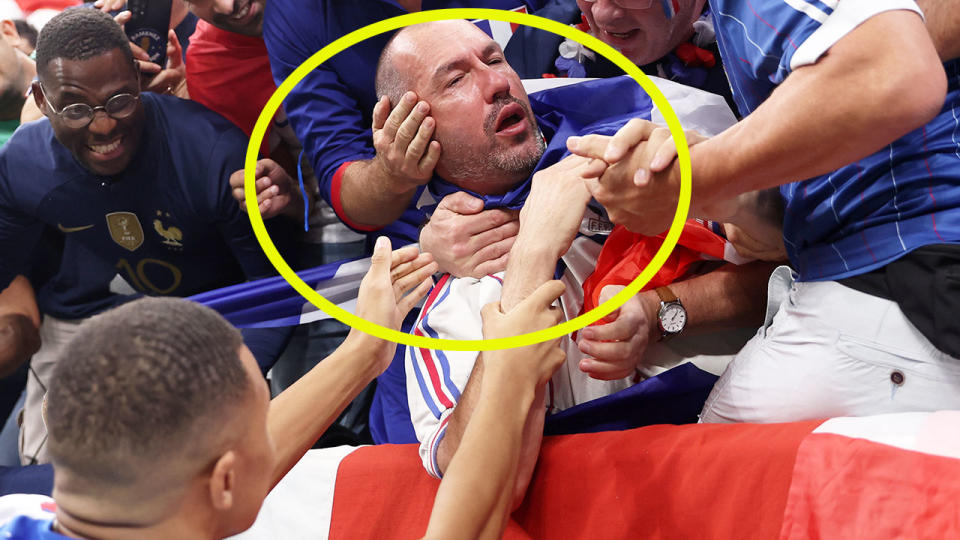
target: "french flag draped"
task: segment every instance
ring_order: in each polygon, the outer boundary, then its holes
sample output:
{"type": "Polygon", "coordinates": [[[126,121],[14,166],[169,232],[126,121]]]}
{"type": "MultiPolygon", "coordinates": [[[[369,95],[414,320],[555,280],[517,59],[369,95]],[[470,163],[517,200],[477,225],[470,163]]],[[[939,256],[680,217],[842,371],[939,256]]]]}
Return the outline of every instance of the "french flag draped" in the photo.
{"type": "MultiPolygon", "coordinates": [[[[960,538],[960,411],[891,414],[776,424],[731,424],[659,425],[624,431],[545,437],[536,469],[522,506],[513,513],[504,538],[779,538],[785,540],[816,538],[960,538]]],[[[357,448],[343,447],[311,451],[269,495],[253,528],[240,536],[244,540],[265,538],[418,538],[424,534],[439,481],[423,473],[415,445],[383,445],[357,448]]]]}
{"type": "MultiPolygon", "coordinates": [[[[318,309],[297,293],[283,278],[278,276],[239,284],[194,295],[190,299],[216,310],[235,326],[242,328],[292,326],[332,318],[332,316],[318,309]]],[[[312,287],[325,298],[340,307],[353,313],[360,283],[370,266],[370,258],[361,258],[327,264],[298,273],[301,279],[312,287]]]]}

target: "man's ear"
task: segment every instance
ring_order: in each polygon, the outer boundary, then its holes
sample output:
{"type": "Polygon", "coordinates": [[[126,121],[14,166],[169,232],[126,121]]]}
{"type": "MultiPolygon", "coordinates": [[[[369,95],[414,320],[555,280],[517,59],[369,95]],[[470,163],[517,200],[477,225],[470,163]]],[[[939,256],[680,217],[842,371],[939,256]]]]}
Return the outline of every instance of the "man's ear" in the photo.
{"type": "Polygon", "coordinates": [[[220,457],[215,464],[210,479],[209,489],[212,506],[219,511],[225,511],[230,509],[234,502],[236,490],[236,470],[237,460],[236,455],[233,450],[229,450],[220,457]]]}
{"type": "Polygon", "coordinates": [[[0,36],[8,42],[11,46],[16,47],[20,46],[21,38],[14,22],[8,19],[0,20],[0,36]]]}
{"type": "Polygon", "coordinates": [[[45,106],[45,96],[38,80],[34,80],[31,84],[31,93],[34,99],[34,101],[38,109],[45,115],[47,115],[47,110],[45,106]]]}

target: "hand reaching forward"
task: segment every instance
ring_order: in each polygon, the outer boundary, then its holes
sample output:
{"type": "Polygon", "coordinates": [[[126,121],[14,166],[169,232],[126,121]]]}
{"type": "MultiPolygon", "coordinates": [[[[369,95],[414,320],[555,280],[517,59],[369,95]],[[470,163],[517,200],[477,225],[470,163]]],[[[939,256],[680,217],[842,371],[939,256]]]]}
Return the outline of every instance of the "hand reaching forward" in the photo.
{"type": "MultiPolygon", "coordinates": [[[[258,205],[261,215],[264,220],[283,214],[297,220],[303,219],[303,200],[298,185],[282,166],[270,159],[261,159],[257,163],[254,173],[258,205]]],[[[247,208],[244,193],[244,170],[240,169],[231,174],[229,181],[234,199],[240,204],[240,209],[246,212],[247,208]]]]}
{"type": "Polygon", "coordinates": [[[418,101],[415,92],[406,92],[392,111],[389,97],[383,96],[374,107],[372,129],[374,146],[377,152],[373,162],[378,164],[386,176],[395,180],[397,192],[404,192],[429,182],[440,155],[441,147],[439,142],[431,140],[435,127],[435,120],[429,116],[430,106],[426,101],[418,101]]]}
{"type": "MultiPolygon", "coordinates": [[[[420,254],[416,246],[408,246],[391,252],[390,239],[379,236],[375,246],[370,268],[361,282],[357,300],[356,315],[368,321],[398,331],[407,314],[427,293],[433,285],[431,275],[437,271],[437,266],[430,254],[420,254]]],[[[353,328],[346,339],[359,342],[364,349],[375,351],[380,361],[380,373],[388,367],[393,357],[396,344],[370,335],[353,328]]]]}
{"type": "MultiPolygon", "coordinates": [[[[565,288],[562,282],[555,280],[542,283],[536,290],[507,313],[502,313],[499,301],[485,305],[481,312],[483,323],[483,335],[485,339],[509,337],[532,332],[553,326],[562,321],[562,311],[551,304],[560,297],[565,288]]],[[[559,339],[516,348],[484,352],[484,379],[504,377],[537,387],[544,385],[563,363],[566,354],[559,348],[559,339]]]]}

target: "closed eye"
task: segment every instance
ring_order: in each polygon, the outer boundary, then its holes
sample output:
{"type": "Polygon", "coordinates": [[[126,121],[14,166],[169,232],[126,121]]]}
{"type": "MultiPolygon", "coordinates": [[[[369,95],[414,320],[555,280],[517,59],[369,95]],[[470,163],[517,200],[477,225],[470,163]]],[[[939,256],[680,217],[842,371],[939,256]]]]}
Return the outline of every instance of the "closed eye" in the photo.
{"type": "Polygon", "coordinates": [[[451,79],[447,84],[447,88],[450,88],[456,86],[464,77],[463,75],[459,75],[451,79]]]}

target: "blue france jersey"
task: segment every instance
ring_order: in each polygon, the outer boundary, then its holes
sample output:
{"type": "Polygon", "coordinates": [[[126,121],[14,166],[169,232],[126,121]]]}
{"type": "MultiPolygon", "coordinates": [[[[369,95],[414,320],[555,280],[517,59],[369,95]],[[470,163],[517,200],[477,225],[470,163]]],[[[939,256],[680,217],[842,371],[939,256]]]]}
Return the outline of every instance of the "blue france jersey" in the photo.
{"type": "Polygon", "coordinates": [[[43,312],[65,319],[81,319],[141,294],[185,296],[273,272],[253,236],[248,220],[231,196],[228,180],[232,171],[241,168],[247,138],[225,119],[192,102],[147,93],[141,94],[147,117],[141,146],[127,169],[115,177],[102,177],[87,170],[56,139],[47,119],[23,125],[0,151],[0,273],[0,288],[5,287],[16,274],[26,271],[33,246],[45,226],[64,236],[63,258],[58,272],[38,293],[38,301],[43,312]]]}
{"type": "MultiPolygon", "coordinates": [[[[335,174],[344,163],[372,158],[375,154],[371,136],[372,112],[376,102],[374,83],[377,60],[390,34],[381,34],[347,48],[308,74],[287,96],[283,105],[320,183],[321,193],[344,220],[339,201],[339,188],[333,185],[335,174]]],[[[309,57],[338,38],[374,22],[407,13],[391,0],[366,0],[359,2],[332,0],[270,0],[265,7],[263,33],[274,77],[278,85],[309,57]]],[[[548,2],[541,0],[423,0],[422,9],[476,7],[512,10],[519,8],[532,12],[548,2]]],[[[422,214],[411,208],[395,223],[380,231],[398,240],[416,241],[423,218],[422,214]]],[[[346,224],[361,230],[365,229],[345,220],[346,224]]]]}
{"type": "MultiPolygon", "coordinates": [[[[945,63],[949,88],[944,107],[934,120],[864,159],[823,176],[781,186],[786,202],[784,237],[790,258],[803,281],[837,279],[863,273],[884,265],[925,244],[960,242],[960,191],[956,187],[960,174],[960,61],[945,63]]],[[[879,12],[896,9],[918,10],[912,1],[830,0],[710,0],[720,49],[738,108],[745,116],[757,108],[794,69],[816,62],[830,47],[860,23],[879,12]]]]}
{"type": "Polygon", "coordinates": [[[52,531],[52,518],[46,519],[38,519],[25,516],[19,516],[7,522],[4,526],[0,527],[0,538],[15,540],[66,540],[71,538],[52,531]]]}

